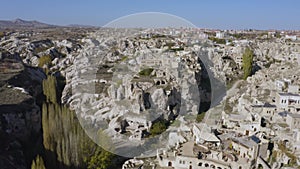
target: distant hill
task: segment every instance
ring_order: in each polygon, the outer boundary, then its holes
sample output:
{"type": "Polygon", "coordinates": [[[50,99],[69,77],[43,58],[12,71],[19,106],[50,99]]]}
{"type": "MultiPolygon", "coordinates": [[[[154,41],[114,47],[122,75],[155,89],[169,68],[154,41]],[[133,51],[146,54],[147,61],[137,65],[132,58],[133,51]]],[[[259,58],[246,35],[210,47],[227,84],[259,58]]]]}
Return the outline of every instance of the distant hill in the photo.
{"type": "Polygon", "coordinates": [[[29,28],[29,27],[40,28],[53,27],[56,25],[52,25],[36,21],[28,21],[20,19],[17,19],[13,20],[0,20],[0,28],[26,28],[24,27],[29,28]]]}

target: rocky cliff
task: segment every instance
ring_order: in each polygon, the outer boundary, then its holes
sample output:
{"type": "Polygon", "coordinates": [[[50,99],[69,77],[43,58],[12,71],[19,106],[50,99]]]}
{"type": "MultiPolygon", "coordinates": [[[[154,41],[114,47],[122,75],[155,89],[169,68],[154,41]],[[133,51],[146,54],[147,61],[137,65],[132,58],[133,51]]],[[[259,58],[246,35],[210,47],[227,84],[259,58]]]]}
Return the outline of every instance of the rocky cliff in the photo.
{"type": "Polygon", "coordinates": [[[0,53],[0,65],[1,69],[0,74],[0,131],[1,138],[0,151],[0,164],[1,168],[27,168],[30,157],[37,153],[37,150],[33,149],[34,145],[38,146],[42,139],[39,136],[41,132],[41,112],[40,108],[42,97],[42,88],[41,83],[45,76],[41,69],[25,66],[18,54],[13,54],[2,50],[0,53]]]}

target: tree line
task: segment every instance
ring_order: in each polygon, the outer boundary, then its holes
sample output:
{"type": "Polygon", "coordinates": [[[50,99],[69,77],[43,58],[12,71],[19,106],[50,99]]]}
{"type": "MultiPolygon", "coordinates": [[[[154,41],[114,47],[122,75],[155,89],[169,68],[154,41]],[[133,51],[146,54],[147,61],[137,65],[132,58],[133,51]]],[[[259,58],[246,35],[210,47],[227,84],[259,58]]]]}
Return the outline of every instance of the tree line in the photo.
{"type": "Polygon", "coordinates": [[[50,169],[54,168],[59,169],[105,169],[113,167],[113,160],[115,156],[111,153],[106,151],[93,142],[86,134],[82,128],[74,112],[70,110],[67,106],[60,104],[57,89],[59,88],[56,76],[49,75],[43,82],[43,92],[45,96],[45,100],[42,107],[42,119],[43,141],[44,150],[42,154],[37,156],[35,160],[33,160],[31,167],[33,169],[50,169]]]}

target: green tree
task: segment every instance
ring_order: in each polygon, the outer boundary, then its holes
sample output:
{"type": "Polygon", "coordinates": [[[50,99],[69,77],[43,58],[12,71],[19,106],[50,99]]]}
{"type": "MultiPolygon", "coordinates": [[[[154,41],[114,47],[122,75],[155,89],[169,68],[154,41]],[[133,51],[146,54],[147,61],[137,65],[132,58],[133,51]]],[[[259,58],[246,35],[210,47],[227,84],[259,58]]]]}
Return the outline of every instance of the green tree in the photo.
{"type": "Polygon", "coordinates": [[[244,74],[243,77],[244,80],[248,78],[247,77],[251,76],[252,74],[253,59],[254,55],[253,51],[249,48],[247,47],[244,52],[243,57],[242,56],[243,63],[242,65],[244,74]]]}
{"type": "Polygon", "coordinates": [[[166,122],[162,120],[161,121],[155,122],[151,128],[150,131],[151,135],[156,135],[160,134],[166,130],[167,128],[166,122]]]}
{"type": "Polygon", "coordinates": [[[213,37],[209,37],[210,40],[218,44],[226,44],[226,40],[225,39],[221,39],[213,37]]]}
{"type": "Polygon", "coordinates": [[[44,163],[43,158],[42,157],[38,155],[35,160],[32,161],[31,169],[46,169],[44,163]]]}
{"type": "MultiPolygon", "coordinates": [[[[88,136],[86,136],[84,131],[81,127],[78,121],[74,112],[69,110],[69,108],[63,105],[56,103],[44,103],[43,107],[42,118],[43,136],[43,140],[44,146],[46,150],[47,162],[50,161],[50,168],[66,168],[59,165],[63,165],[72,168],[72,166],[77,168],[81,168],[85,166],[83,152],[86,147],[80,146],[87,140],[89,140],[88,136]]],[[[96,147],[98,145],[92,144],[96,147]]]]}
{"type": "Polygon", "coordinates": [[[49,66],[51,65],[51,61],[52,61],[51,55],[43,55],[45,56],[41,56],[39,59],[38,67],[41,67],[41,69],[44,65],[49,66]]]}
{"type": "Polygon", "coordinates": [[[100,148],[97,148],[93,156],[92,155],[88,162],[88,169],[106,169],[110,167],[111,165],[111,160],[114,156],[113,154],[100,148]]]}
{"type": "Polygon", "coordinates": [[[43,94],[46,96],[47,102],[56,103],[57,101],[57,82],[56,77],[49,75],[46,77],[48,78],[43,81],[43,94]]]}
{"type": "MultiPolygon", "coordinates": [[[[45,150],[45,158],[47,168],[68,169],[90,168],[91,169],[105,169],[110,166],[113,155],[110,153],[104,150],[92,141],[90,139],[82,128],[74,112],[70,110],[67,106],[59,104],[56,100],[56,91],[58,87],[56,83],[56,77],[52,76],[48,76],[48,78],[43,81],[43,89],[44,94],[47,98],[42,107],[42,120],[43,138],[43,142],[45,150]]],[[[36,162],[32,165],[36,166],[36,162]]]]}

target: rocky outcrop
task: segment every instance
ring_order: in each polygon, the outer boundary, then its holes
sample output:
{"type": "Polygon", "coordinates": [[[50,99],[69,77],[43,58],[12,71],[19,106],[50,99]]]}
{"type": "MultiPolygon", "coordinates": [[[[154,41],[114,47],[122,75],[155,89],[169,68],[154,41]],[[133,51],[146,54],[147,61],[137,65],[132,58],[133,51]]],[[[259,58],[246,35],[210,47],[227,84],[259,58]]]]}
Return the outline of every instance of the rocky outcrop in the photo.
{"type": "Polygon", "coordinates": [[[0,61],[2,68],[0,72],[0,138],[1,142],[0,149],[0,166],[10,168],[26,168],[29,164],[25,157],[25,153],[30,154],[35,152],[28,145],[34,146],[36,144],[40,141],[40,137],[36,137],[41,133],[41,113],[40,106],[42,99],[42,88],[41,83],[45,75],[41,70],[25,66],[23,64],[20,57],[16,54],[11,54],[7,51],[4,55],[3,52],[0,61]]]}
{"type": "Polygon", "coordinates": [[[138,34],[131,37],[122,32],[127,30],[112,30],[103,29],[91,34],[82,41],[86,43],[79,55],[74,56],[72,64],[62,71],[66,78],[67,85],[64,89],[62,99],[63,103],[69,104],[72,109],[76,111],[77,115],[85,121],[86,126],[95,126],[99,128],[112,138],[112,143],[116,145],[116,151],[122,152],[129,147],[136,147],[149,139],[146,136],[150,134],[152,125],[157,122],[164,122],[169,123],[174,120],[180,115],[193,114],[197,114],[200,101],[198,83],[195,78],[195,72],[201,73],[201,68],[196,53],[191,51],[187,52],[180,51],[185,45],[172,37],[166,36],[152,35],[156,38],[145,39],[138,34]],[[169,48],[168,45],[174,45],[169,48]],[[125,140],[132,140],[129,142],[125,140]]]}
{"type": "Polygon", "coordinates": [[[22,62],[20,57],[16,54],[13,55],[8,52],[3,50],[4,51],[0,51],[0,61],[1,59],[0,66],[0,72],[5,73],[16,73],[21,71],[24,70],[24,66],[22,62]]]}

